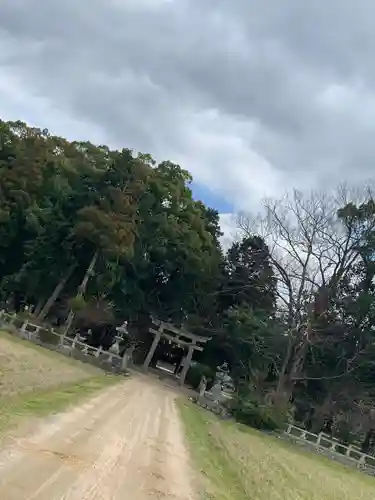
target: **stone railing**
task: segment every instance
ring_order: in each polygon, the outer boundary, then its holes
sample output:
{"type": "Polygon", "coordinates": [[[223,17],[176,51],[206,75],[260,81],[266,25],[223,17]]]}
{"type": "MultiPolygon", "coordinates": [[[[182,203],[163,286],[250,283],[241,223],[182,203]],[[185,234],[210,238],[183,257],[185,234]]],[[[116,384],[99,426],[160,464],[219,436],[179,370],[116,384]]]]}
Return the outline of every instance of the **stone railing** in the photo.
{"type": "Polygon", "coordinates": [[[314,447],[321,452],[327,452],[331,455],[331,458],[336,458],[340,461],[344,457],[346,463],[351,462],[359,468],[366,469],[370,468],[375,471],[375,457],[366,454],[361,452],[360,449],[353,445],[345,445],[334,439],[329,437],[325,433],[316,434],[291,424],[287,426],[284,432],[287,436],[294,439],[308,444],[314,447]]]}
{"type": "Polygon", "coordinates": [[[72,338],[58,332],[53,329],[48,329],[42,326],[34,324],[28,320],[23,320],[14,314],[10,314],[4,311],[0,311],[0,328],[11,331],[19,337],[37,344],[52,350],[58,351],[65,355],[73,357],[110,371],[125,371],[123,364],[123,358],[114,352],[108,351],[104,351],[101,347],[97,348],[88,345],[80,340],[78,336],[72,338]]]}

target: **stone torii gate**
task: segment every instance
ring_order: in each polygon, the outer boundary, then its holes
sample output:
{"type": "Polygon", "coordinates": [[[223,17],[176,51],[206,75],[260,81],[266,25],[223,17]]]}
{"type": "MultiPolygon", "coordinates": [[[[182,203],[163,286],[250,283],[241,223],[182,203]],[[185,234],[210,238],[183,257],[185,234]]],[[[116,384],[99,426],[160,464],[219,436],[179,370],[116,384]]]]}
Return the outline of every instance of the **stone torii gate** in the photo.
{"type": "Polygon", "coordinates": [[[180,377],[180,385],[184,385],[185,379],[191,364],[194,351],[203,351],[205,343],[211,338],[198,336],[187,331],[176,327],[170,323],[167,323],[154,319],[152,321],[157,328],[150,327],[149,332],[155,335],[152,344],[143,364],[144,369],[147,370],[158,345],[162,337],[171,341],[180,346],[183,346],[188,348],[185,365],[183,367],[180,377]]]}

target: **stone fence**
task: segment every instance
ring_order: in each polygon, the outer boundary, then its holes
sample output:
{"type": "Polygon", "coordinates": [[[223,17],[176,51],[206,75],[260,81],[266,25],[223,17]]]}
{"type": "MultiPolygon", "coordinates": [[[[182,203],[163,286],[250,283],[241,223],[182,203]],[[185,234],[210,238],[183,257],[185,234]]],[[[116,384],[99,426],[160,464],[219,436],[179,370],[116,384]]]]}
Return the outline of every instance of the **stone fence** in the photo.
{"type": "Polygon", "coordinates": [[[323,433],[317,434],[310,432],[304,429],[291,424],[287,426],[284,432],[286,436],[297,442],[309,445],[314,448],[319,452],[324,454],[330,458],[334,459],[348,465],[354,465],[358,468],[364,470],[372,475],[375,475],[375,457],[361,452],[359,448],[353,445],[345,445],[323,433]]]}
{"type": "Polygon", "coordinates": [[[13,333],[20,338],[30,341],[41,346],[61,353],[67,356],[86,362],[110,372],[118,373],[127,371],[123,358],[114,352],[109,351],[105,351],[100,347],[98,348],[92,347],[85,343],[76,336],[73,338],[57,332],[53,329],[48,329],[27,320],[20,319],[17,315],[8,313],[4,311],[0,311],[0,327],[13,333]]]}

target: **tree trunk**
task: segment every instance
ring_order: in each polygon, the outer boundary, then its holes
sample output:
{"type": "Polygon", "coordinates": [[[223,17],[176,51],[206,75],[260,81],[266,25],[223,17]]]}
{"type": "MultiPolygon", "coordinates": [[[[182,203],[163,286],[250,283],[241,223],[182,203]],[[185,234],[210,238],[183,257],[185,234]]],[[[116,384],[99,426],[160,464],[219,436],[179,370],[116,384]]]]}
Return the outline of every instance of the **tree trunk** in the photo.
{"type": "MultiPolygon", "coordinates": [[[[77,290],[77,296],[82,297],[84,296],[89,280],[93,273],[97,260],[99,256],[99,251],[97,250],[94,254],[87,269],[83,279],[77,290]]],[[[65,324],[66,326],[65,330],[64,335],[66,335],[71,327],[75,316],[75,312],[71,309],[69,313],[65,324]]]]}
{"type": "Polygon", "coordinates": [[[63,289],[73,273],[74,269],[76,268],[76,264],[71,265],[65,274],[60,281],[56,286],[53,292],[39,313],[36,310],[37,320],[43,321],[56,301],[63,289]]]}
{"type": "Polygon", "coordinates": [[[294,384],[293,378],[295,375],[300,362],[300,356],[299,355],[301,346],[297,343],[301,340],[296,338],[296,334],[299,335],[299,332],[294,329],[290,333],[287,350],[285,356],[279,375],[277,386],[277,392],[280,396],[282,394],[290,400],[292,395],[294,384]]]}
{"type": "Polygon", "coordinates": [[[303,331],[297,330],[297,339],[290,338],[289,341],[287,351],[279,376],[277,387],[277,393],[281,394],[284,393],[290,400],[293,393],[295,382],[299,379],[302,372],[308,348],[308,340],[311,334],[311,327],[309,322],[303,331]]]}
{"type": "Polygon", "coordinates": [[[94,254],[89,265],[87,269],[84,277],[81,283],[78,288],[78,292],[77,294],[78,296],[82,296],[85,294],[88,282],[90,278],[93,274],[96,263],[99,256],[99,251],[97,250],[94,254]]]}
{"type": "Polygon", "coordinates": [[[286,389],[288,377],[288,367],[291,361],[295,340],[292,331],[290,331],[289,336],[287,349],[279,375],[278,379],[277,388],[277,393],[280,394],[285,393],[286,389]]]}
{"type": "Polygon", "coordinates": [[[38,317],[42,309],[45,302],[45,299],[43,298],[41,299],[39,299],[33,311],[33,315],[38,319],[38,317]]]}

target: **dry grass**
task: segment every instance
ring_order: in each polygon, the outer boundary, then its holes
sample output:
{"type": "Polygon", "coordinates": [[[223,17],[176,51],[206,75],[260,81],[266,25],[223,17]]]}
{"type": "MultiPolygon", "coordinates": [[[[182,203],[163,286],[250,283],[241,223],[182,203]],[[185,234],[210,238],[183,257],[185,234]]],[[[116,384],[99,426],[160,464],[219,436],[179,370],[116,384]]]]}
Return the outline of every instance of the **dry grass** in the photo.
{"type": "Polygon", "coordinates": [[[293,445],[234,424],[223,423],[195,406],[181,403],[181,413],[186,426],[187,435],[192,447],[193,458],[204,473],[204,498],[215,500],[267,500],[271,499],[290,500],[353,500],[371,500],[375,498],[375,479],[314,454],[300,450],[293,445]]]}
{"type": "Polygon", "coordinates": [[[1,332],[0,337],[0,399],[22,394],[31,390],[41,390],[53,387],[63,383],[69,383],[78,382],[88,378],[102,374],[100,370],[93,367],[76,361],[70,360],[59,354],[52,352],[16,338],[7,333],[1,332]]]}
{"type": "Polygon", "coordinates": [[[42,416],[62,410],[66,407],[113,383],[123,380],[123,377],[106,375],[99,369],[72,359],[19,339],[5,332],[0,332],[0,438],[3,437],[3,431],[29,420],[33,417],[42,416]]]}

